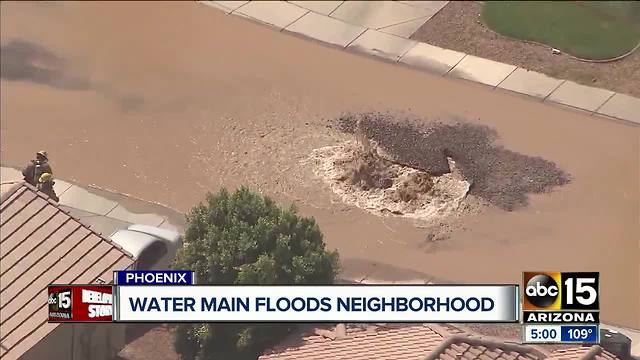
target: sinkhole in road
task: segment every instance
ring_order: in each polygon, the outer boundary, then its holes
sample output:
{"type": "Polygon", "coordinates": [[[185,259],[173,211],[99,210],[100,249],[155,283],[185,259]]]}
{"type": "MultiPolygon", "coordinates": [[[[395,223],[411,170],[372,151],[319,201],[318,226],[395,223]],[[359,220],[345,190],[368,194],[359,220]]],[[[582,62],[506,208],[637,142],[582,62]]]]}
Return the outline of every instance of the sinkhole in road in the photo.
{"type": "MultiPolygon", "coordinates": [[[[438,184],[459,184],[448,188],[458,189],[450,193],[444,192],[444,201],[449,201],[448,193],[454,199],[453,208],[462,199],[461,190],[466,188],[469,195],[483,204],[494,206],[507,211],[512,211],[527,206],[529,195],[557,191],[559,187],[571,183],[572,177],[555,163],[534,154],[530,155],[519,153],[504,147],[497,142],[499,135],[497,130],[488,126],[458,118],[452,118],[445,121],[426,119],[402,112],[368,112],[370,113],[345,114],[333,120],[328,126],[345,134],[352,135],[362,144],[363,151],[367,152],[365,148],[375,149],[376,153],[400,166],[404,172],[425,172],[433,177],[435,190],[438,184]],[[459,181],[464,181],[471,185],[464,185],[459,181]]],[[[349,153],[348,146],[343,151],[349,153]]],[[[387,186],[390,181],[384,180],[387,186]]],[[[331,152],[324,148],[323,152],[331,152]]]]}

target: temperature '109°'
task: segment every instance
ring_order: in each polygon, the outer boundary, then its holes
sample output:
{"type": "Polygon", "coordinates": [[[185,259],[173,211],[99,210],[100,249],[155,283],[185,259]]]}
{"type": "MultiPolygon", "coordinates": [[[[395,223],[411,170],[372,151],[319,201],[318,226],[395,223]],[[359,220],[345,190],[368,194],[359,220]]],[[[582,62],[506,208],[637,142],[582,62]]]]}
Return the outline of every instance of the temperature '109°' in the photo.
{"type": "Polygon", "coordinates": [[[598,343],[599,339],[599,330],[597,325],[526,325],[523,332],[525,343],[598,343]]]}
{"type": "Polygon", "coordinates": [[[561,341],[564,342],[598,343],[599,334],[599,330],[597,325],[563,325],[562,328],[561,341]]]}

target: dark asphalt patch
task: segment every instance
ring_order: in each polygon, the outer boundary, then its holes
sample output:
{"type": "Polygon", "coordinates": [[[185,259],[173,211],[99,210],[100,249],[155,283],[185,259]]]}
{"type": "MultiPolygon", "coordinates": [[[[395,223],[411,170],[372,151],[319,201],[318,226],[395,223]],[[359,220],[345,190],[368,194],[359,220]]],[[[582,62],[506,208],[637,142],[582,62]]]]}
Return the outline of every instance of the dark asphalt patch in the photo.
{"type": "Polygon", "coordinates": [[[15,81],[27,81],[67,90],[88,90],[91,86],[90,82],[86,79],[71,76],[66,73],[64,67],[64,62],[60,58],[50,51],[36,44],[20,40],[14,40],[0,47],[0,57],[1,61],[0,78],[15,81]]]}
{"type": "Polygon", "coordinates": [[[434,121],[426,125],[418,125],[417,120],[407,115],[374,112],[361,114],[346,114],[338,118],[329,125],[347,133],[354,134],[357,120],[361,119],[362,126],[367,136],[374,141],[397,162],[437,175],[450,171],[446,158],[451,157],[456,163],[465,178],[473,184],[469,192],[496,206],[509,211],[528,204],[527,195],[546,192],[570,182],[570,176],[554,163],[539,157],[520,154],[504,148],[494,143],[498,136],[497,132],[489,127],[460,121],[451,125],[434,121]]]}
{"type": "Polygon", "coordinates": [[[37,44],[21,40],[13,40],[4,45],[0,46],[0,78],[11,81],[21,81],[50,86],[59,89],[81,91],[92,90],[112,101],[116,102],[123,111],[137,110],[145,102],[141,96],[122,94],[106,83],[95,83],[85,76],[74,75],[65,61],[51,51],[37,44]]]}

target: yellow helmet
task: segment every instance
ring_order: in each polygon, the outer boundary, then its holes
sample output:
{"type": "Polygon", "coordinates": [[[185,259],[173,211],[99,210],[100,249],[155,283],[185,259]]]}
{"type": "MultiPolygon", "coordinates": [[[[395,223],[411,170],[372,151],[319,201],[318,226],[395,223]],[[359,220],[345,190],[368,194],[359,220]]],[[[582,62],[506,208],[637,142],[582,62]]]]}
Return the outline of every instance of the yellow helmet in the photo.
{"type": "Polygon", "coordinates": [[[39,181],[40,183],[44,183],[46,182],[53,181],[53,177],[52,174],[48,173],[44,173],[40,176],[39,181]]]}

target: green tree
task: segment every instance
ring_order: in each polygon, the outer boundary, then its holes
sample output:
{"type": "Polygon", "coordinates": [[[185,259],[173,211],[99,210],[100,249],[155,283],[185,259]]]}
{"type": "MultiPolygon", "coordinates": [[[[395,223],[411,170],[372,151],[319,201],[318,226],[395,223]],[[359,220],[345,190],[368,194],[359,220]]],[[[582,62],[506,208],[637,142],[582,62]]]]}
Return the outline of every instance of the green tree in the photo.
{"type": "MultiPolygon", "coordinates": [[[[178,252],[175,268],[195,270],[199,284],[245,284],[249,285],[270,284],[332,284],[338,272],[338,254],[334,251],[327,251],[319,228],[314,219],[299,216],[293,206],[288,209],[281,209],[271,199],[252,192],[243,187],[232,194],[223,188],[218,194],[207,194],[206,201],[195,206],[187,216],[187,228],[185,234],[185,247],[178,252]]],[[[176,333],[176,351],[186,359],[255,359],[257,355],[286,336],[294,328],[293,324],[179,324],[176,333]]]]}

